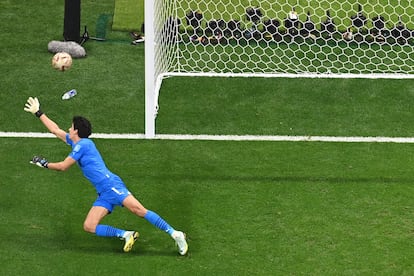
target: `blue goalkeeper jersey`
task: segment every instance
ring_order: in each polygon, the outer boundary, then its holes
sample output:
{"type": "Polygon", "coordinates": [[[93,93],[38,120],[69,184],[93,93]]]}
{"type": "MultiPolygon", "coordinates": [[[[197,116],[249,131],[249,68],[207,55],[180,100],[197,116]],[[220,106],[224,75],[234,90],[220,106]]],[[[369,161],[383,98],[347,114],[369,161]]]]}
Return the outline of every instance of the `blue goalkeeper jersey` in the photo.
{"type": "Polygon", "coordinates": [[[83,138],[75,144],[69,137],[68,132],[66,135],[66,142],[72,147],[72,151],[68,156],[76,160],[82,171],[84,175],[94,186],[97,192],[100,193],[107,190],[111,188],[111,179],[116,176],[107,168],[101,156],[94,143],[91,139],[87,138],[83,138]]]}

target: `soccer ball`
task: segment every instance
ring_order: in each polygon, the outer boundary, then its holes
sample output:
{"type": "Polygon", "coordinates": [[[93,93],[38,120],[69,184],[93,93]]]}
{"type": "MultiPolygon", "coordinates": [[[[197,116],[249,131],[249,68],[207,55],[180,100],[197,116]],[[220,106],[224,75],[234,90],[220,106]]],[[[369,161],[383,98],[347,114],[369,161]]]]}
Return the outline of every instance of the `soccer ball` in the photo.
{"type": "Polygon", "coordinates": [[[59,52],[55,54],[52,59],[52,67],[58,70],[63,71],[70,69],[70,68],[72,64],[72,59],[71,55],[65,52],[59,52]]]}

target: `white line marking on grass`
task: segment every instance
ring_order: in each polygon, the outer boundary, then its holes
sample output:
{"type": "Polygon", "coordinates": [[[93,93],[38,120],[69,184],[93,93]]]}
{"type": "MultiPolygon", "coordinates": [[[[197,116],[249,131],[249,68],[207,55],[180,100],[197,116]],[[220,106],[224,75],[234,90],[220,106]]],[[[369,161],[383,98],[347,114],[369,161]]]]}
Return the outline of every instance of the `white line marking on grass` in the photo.
{"type": "Polygon", "coordinates": [[[53,134],[49,133],[28,132],[0,132],[0,137],[5,138],[9,137],[18,138],[54,138],[55,136],[53,134]]]}
{"type": "MultiPolygon", "coordinates": [[[[414,137],[348,137],[326,136],[271,136],[249,135],[191,135],[169,134],[157,134],[154,139],[157,140],[201,140],[224,141],[270,141],[315,142],[337,142],[372,143],[376,142],[381,143],[414,143],[414,137]]],[[[31,138],[56,138],[53,134],[48,133],[28,132],[0,132],[0,137],[31,138]]],[[[145,134],[114,134],[96,133],[91,135],[91,138],[104,139],[136,139],[140,140],[145,138],[145,134]]]]}

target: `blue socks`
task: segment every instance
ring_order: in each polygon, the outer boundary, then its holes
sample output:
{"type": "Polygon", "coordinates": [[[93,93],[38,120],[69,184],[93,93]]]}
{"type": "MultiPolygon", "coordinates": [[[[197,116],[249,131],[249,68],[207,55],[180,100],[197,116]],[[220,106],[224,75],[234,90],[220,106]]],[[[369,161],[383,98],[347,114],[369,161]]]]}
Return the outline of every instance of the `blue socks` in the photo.
{"type": "Polygon", "coordinates": [[[157,214],[155,212],[148,210],[145,216],[144,217],[146,220],[161,230],[164,231],[170,235],[175,231],[168,223],[157,214]]]}
{"type": "MultiPolygon", "coordinates": [[[[156,213],[152,211],[148,210],[144,218],[153,225],[163,231],[171,235],[175,230],[163,219],[156,213]]],[[[121,229],[116,228],[108,225],[102,225],[100,224],[96,226],[95,234],[98,236],[105,237],[115,237],[122,238],[126,231],[121,229]]]]}
{"type": "Polygon", "coordinates": [[[125,230],[119,229],[116,228],[111,226],[105,225],[97,225],[96,228],[95,232],[97,236],[106,237],[115,237],[122,238],[125,232],[125,230]]]}

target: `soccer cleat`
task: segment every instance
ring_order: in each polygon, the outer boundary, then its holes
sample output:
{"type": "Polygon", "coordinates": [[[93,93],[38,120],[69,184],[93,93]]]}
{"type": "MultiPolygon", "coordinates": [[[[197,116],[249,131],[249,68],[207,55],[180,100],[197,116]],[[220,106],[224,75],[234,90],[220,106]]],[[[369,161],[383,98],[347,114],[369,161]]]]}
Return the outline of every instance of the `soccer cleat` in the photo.
{"type": "Polygon", "coordinates": [[[172,237],[175,241],[178,247],[178,251],[180,255],[184,255],[187,253],[188,249],[188,245],[186,241],[186,236],[183,232],[179,231],[174,231],[172,235],[172,237]]]}
{"type": "Polygon", "coordinates": [[[131,44],[136,45],[140,43],[145,41],[145,38],[143,37],[140,38],[132,41],[131,44]]]}
{"type": "Polygon", "coordinates": [[[124,252],[130,252],[135,242],[139,236],[139,233],[135,231],[127,231],[124,238],[125,242],[125,244],[123,248],[124,252]]]}

